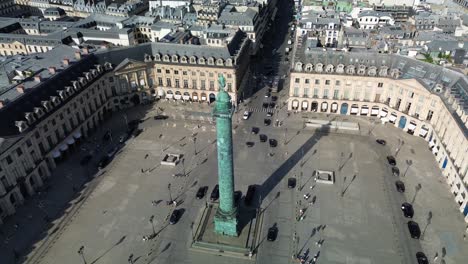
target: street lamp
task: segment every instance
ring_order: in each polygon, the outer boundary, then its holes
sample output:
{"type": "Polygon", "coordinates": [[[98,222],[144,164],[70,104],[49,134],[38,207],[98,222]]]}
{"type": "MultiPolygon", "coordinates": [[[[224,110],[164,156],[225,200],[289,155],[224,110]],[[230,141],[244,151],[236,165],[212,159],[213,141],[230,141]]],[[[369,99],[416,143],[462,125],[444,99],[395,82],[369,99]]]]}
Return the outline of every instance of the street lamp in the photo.
{"type": "Polygon", "coordinates": [[[84,264],[88,264],[87,263],[84,256],[84,246],[81,246],[78,251],[77,253],[80,255],[84,264]]]}
{"type": "Polygon", "coordinates": [[[196,139],[198,139],[194,136],[193,135],[192,139],[194,146],[194,153],[195,157],[197,154],[196,143],[196,139]]]}
{"type": "Polygon", "coordinates": [[[135,255],[131,254],[128,259],[128,263],[131,264],[135,263],[134,262],[133,256],[135,255]]]}
{"type": "Polygon", "coordinates": [[[170,200],[169,199],[169,203],[172,203],[173,199],[172,201],[171,188],[171,184],[169,183],[167,188],[168,188],[170,200]]]}
{"type": "Polygon", "coordinates": [[[155,233],[154,222],[154,215],[152,215],[149,220],[152,226],[153,235],[152,235],[154,238],[156,231],[155,233]]]}

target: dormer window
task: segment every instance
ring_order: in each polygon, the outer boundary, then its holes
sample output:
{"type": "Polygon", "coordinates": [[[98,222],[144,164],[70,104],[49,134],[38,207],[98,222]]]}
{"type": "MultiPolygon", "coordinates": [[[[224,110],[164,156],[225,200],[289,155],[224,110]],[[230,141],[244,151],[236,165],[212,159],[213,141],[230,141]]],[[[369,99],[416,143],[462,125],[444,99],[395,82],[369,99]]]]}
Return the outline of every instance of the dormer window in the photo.
{"type": "Polygon", "coordinates": [[[87,80],[91,80],[92,78],[92,76],[90,72],[85,72],[84,75],[87,80]]]}
{"type": "Polygon", "coordinates": [[[43,109],[39,107],[35,107],[34,109],[34,113],[38,119],[42,117],[44,114],[44,113],[43,109]]]}
{"type": "Polygon", "coordinates": [[[107,61],[104,65],[104,68],[107,70],[112,70],[113,68],[112,64],[108,62],[107,61]]]}
{"type": "Polygon", "coordinates": [[[42,101],[41,103],[44,108],[47,112],[51,110],[52,110],[52,105],[50,101],[42,101]]]}
{"type": "Polygon", "coordinates": [[[347,65],[346,72],[348,74],[353,75],[355,73],[355,69],[354,65],[349,65],[348,67],[347,65]]]}
{"type": "Polygon", "coordinates": [[[73,88],[77,91],[81,88],[81,86],[80,82],[76,81],[72,81],[73,88]]]}
{"type": "Polygon", "coordinates": [[[334,69],[334,66],[330,64],[326,66],[326,73],[333,73],[334,69]]]}
{"type": "Polygon", "coordinates": [[[36,121],[36,119],[34,115],[34,113],[30,112],[26,112],[25,115],[25,117],[29,125],[30,125],[36,121]]]}
{"type": "Polygon", "coordinates": [[[358,75],[364,75],[366,70],[366,67],[364,65],[360,65],[358,71],[358,75]]]}
{"type": "Polygon", "coordinates": [[[161,61],[161,57],[160,54],[155,54],[155,61],[161,61]]]}
{"type": "Polygon", "coordinates": [[[388,73],[388,67],[385,67],[385,66],[381,68],[379,72],[379,76],[384,77],[386,77],[388,73]]]}
{"type": "Polygon", "coordinates": [[[200,60],[198,61],[200,65],[201,64],[205,64],[205,60],[203,57],[198,59],[200,60]]]}
{"type": "Polygon", "coordinates": [[[302,63],[301,62],[297,62],[295,65],[294,69],[296,70],[294,71],[302,71],[302,63]]]}
{"type": "Polygon", "coordinates": [[[321,73],[323,70],[323,64],[319,63],[315,66],[315,68],[316,72],[321,73]]]}
{"type": "Polygon", "coordinates": [[[214,59],[210,57],[209,59],[208,57],[208,65],[214,65],[214,59]]]}
{"type": "Polygon", "coordinates": [[[54,106],[58,106],[60,103],[61,102],[59,97],[55,96],[51,96],[51,100],[54,106]]]}
{"type": "Polygon", "coordinates": [[[79,77],[79,82],[82,83],[80,84],[84,86],[87,82],[86,78],[82,77],[79,77]]]}
{"type": "Polygon", "coordinates": [[[312,72],[313,68],[313,65],[309,63],[309,65],[308,63],[305,67],[305,71],[310,72],[312,72]]]}
{"type": "Polygon", "coordinates": [[[20,133],[25,131],[28,127],[27,123],[24,121],[16,121],[15,124],[18,128],[20,133]]]}
{"type": "Polygon", "coordinates": [[[399,78],[399,69],[392,69],[390,74],[391,76],[392,77],[396,79],[399,78]]]}
{"type": "Polygon", "coordinates": [[[225,65],[228,66],[232,66],[232,58],[231,60],[230,58],[226,60],[225,65]]]}
{"type": "Polygon", "coordinates": [[[196,57],[192,56],[190,58],[190,63],[192,64],[196,64],[196,57]]]}
{"type": "Polygon", "coordinates": [[[173,63],[174,62],[177,63],[178,61],[178,56],[176,55],[172,55],[171,59],[173,63]]]}
{"type": "Polygon", "coordinates": [[[165,62],[169,62],[170,60],[169,61],[169,56],[168,55],[164,55],[163,57],[163,61],[165,62]]]}
{"type": "Polygon", "coordinates": [[[59,96],[62,100],[63,100],[67,98],[68,97],[66,91],[64,90],[59,90],[57,91],[59,96]]]}
{"type": "Polygon", "coordinates": [[[187,57],[183,56],[182,55],[181,62],[183,63],[187,63],[187,57]]]}
{"type": "Polygon", "coordinates": [[[223,64],[224,64],[222,59],[217,59],[216,65],[217,64],[219,66],[223,66],[223,64]]]}
{"type": "Polygon", "coordinates": [[[344,65],[343,64],[339,64],[337,67],[336,72],[341,74],[344,73],[344,65]]]}
{"type": "Polygon", "coordinates": [[[376,76],[376,69],[377,71],[376,67],[372,66],[373,67],[370,67],[368,71],[368,75],[373,77],[376,76]]]}
{"type": "Polygon", "coordinates": [[[96,66],[95,64],[96,69],[98,73],[102,73],[103,72],[103,68],[102,65],[97,64],[96,66]]]}

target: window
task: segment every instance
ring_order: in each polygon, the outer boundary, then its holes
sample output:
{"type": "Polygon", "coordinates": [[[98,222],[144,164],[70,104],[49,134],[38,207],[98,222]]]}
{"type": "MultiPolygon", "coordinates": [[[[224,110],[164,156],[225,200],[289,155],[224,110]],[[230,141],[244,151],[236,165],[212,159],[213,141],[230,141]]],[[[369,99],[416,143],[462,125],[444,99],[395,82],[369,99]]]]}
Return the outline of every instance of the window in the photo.
{"type": "Polygon", "coordinates": [[[33,146],[32,145],[32,143],[30,139],[26,140],[26,143],[27,147],[33,146]]]}
{"type": "Polygon", "coordinates": [[[40,136],[39,132],[37,131],[35,131],[35,137],[37,140],[40,136]]]}
{"type": "Polygon", "coordinates": [[[316,79],[315,82],[316,85],[319,85],[320,84],[320,80],[318,79],[316,79]]]}
{"type": "Polygon", "coordinates": [[[299,88],[298,87],[294,87],[293,96],[299,96],[299,88]]]}
{"type": "Polygon", "coordinates": [[[432,100],[431,101],[431,106],[434,107],[436,106],[436,100],[434,99],[432,100]]]}
{"type": "Polygon", "coordinates": [[[192,87],[193,89],[197,89],[197,81],[196,80],[192,80],[192,87]]]}
{"type": "Polygon", "coordinates": [[[295,78],[295,83],[300,83],[300,79],[299,78],[295,78]]]}
{"type": "Polygon", "coordinates": [[[336,80],[335,84],[336,86],[340,86],[340,81],[338,80],[336,80]]]}
{"type": "Polygon", "coordinates": [[[170,74],[170,70],[166,70],[166,74],[170,74]]]}
{"type": "Polygon", "coordinates": [[[206,81],[205,80],[201,80],[201,89],[204,90],[206,89],[206,81]]]}
{"type": "Polygon", "coordinates": [[[227,78],[229,79],[232,78],[232,74],[227,74],[227,78]]]}
{"type": "Polygon", "coordinates": [[[379,82],[378,85],[379,88],[383,87],[383,83],[381,82],[379,82]]]}
{"type": "Polygon", "coordinates": [[[309,84],[310,82],[310,80],[309,79],[305,79],[305,84],[309,84]]]}
{"type": "Polygon", "coordinates": [[[56,122],[54,118],[51,120],[52,125],[55,126],[56,124],[56,122]]]}
{"type": "Polygon", "coordinates": [[[157,73],[161,73],[162,72],[161,69],[157,69],[157,71],[156,69],[157,73]]]}
{"type": "Polygon", "coordinates": [[[48,126],[46,125],[45,124],[43,128],[44,132],[48,132],[48,126]]]}
{"type": "Polygon", "coordinates": [[[22,148],[17,148],[16,151],[18,156],[21,156],[23,153],[21,149],[22,148]]]}
{"type": "Polygon", "coordinates": [[[309,95],[309,88],[305,88],[304,91],[304,97],[308,97],[309,95]]]}
{"type": "Polygon", "coordinates": [[[162,77],[158,77],[158,84],[159,86],[163,86],[163,81],[162,77]]]}
{"type": "Polygon", "coordinates": [[[10,164],[12,163],[12,160],[10,156],[8,155],[6,158],[7,163],[10,164]]]}
{"type": "Polygon", "coordinates": [[[182,73],[183,75],[187,75],[187,71],[183,71],[182,73]]]}
{"type": "Polygon", "coordinates": [[[414,97],[414,92],[409,91],[408,94],[409,97],[412,98],[414,97]]]}
{"type": "Polygon", "coordinates": [[[314,88],[314,92],[313,97],[316,98],[318,97],[318,88],[314,88]]]}
{"type": "Polygon", "coordinates": [[[171,87],[171,80],[172,79],[168,78],[166,80],[166,86],[171,87]]]}
{"type": "Polygon", "coordinates": [[[60,112],[59,116],[60,120],[63,120],[64,117],[62,112],[61,114],[60,112]]]}
{"type": "Polygon", "coordinates": [[[420,103],[424,102],[424,96],[422,95],[420,95],[418,100],[420,103]]]}
{"type": "Polygon", "coordinates": [[[232,92],[232,83],[227,83],[227,90],[228,92],[232,92]]]}
{"type": "Polygon", "coordinates": [[[346,89],[344,92],[344,96],[343,97],[345,98],[342,98],[348,100],[349,98],[349,89],[346,89]]]}
{"type": "Polygon", "coordinates": [[[210,81],[209,86],[209,88],[210,90],[214,90],[214,81],[210,81]]]}
{"type": "Polygon", "coordinates": [[[178,88],[180,87],[179,79],[175,79],[175,87],[178,88]]]}
{"type": "Polygon", "coordinates": [[[333,98],[336,99],[338,99],[339,94],[339,90],[335,89],[334,92],[333,98]]]}
{"type": "Polygon", "coordinates": [[[330,85],[330,80],[326,80],[325,83],[325,85],[330,85]]]}
{"type": "Polygon", "coordinates": [[[354,93],[354,100],[360,100],[360,91],[358,90],[357,89],[354,93]]]}
{"type": "Polygon", "coordinates": [[[179,73],[179,71],[178,70],[174,70],[174,74],[178,75],[179,73]]]}
{"type": "Polygon", "coordinates": [[[328,98],[329,90],[330,89],[324,89],[323,99],[324,98],[328,98]]]}
{"type": "Polygon", "coordinates": [[[214,76],[213,72],[209,72],[209,77],[213,77],[214,76]]]}
{"type": "Polygon", "coordinates": [[[200,76],[205,76],[205,72],[200,72],[200,76]]]}

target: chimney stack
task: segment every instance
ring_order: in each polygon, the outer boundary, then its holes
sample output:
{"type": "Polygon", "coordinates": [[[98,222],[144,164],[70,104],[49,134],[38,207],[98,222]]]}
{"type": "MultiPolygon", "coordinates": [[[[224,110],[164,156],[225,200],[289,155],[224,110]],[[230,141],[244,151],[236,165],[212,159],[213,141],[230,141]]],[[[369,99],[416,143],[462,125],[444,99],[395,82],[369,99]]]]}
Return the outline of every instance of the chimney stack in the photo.
{"type": "Polygon", "coordinates": [[[34,81],[39,83],[39,81],[40,83],[42,79],[40,75],[36,75],[35,77],[34,75],[34,81]]]}
{"type": "Polygon", "coordinates": [[[66,59],[63,59],[63,65],[65,66],[69,66],[70,64],[70,60],[68,58],[64,58],[66,59]]]}
{"type": "Polygon", "coordinates": [[[56,68],[54,67],[49,67],[49,73],[53,75],[56,73],[56,68]]]}
{"type": "Polygon", "coordinates": [[[16,88],[19,93],[24,94],[24,88],[26,88],[22,85],[18,85],[16,88]]]}
{"type": "Polygon", "coordinates": [[[81,61],[81,53],[78,51],[76,51],[75,54],[75,59],[79,61],[80,59],[81,61]]]}

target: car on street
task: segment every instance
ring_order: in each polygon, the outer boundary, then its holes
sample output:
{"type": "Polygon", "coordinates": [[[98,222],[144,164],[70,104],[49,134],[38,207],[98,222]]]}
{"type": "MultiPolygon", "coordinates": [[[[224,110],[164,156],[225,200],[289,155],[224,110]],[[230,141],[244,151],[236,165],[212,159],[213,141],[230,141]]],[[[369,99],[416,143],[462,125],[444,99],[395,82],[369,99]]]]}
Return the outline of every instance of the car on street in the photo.
{"type": "Polygon", "coordinates": [[[246,143],[247,147],[249,147],[249,148],[254,146],[254,142],[249,141],[247,142],[246,143]]]}
{"type": "Polygon", "coordinates": [[[270,97],[271,94],[269,92],[265,93],[265,96],[263,97],[267,98],[270,97]]]}
{"type": "Polygon", "coordinates": [[[386,141],[382,139],[377,139],[376,142],[381,145],[386,145],[386,141]]]}
{"type": "Polygon", "coordinates": [[[406,202],[401,205],[401,209],[403,213],[406,218],[413,218],[414,214],[414,210],[412,205],[409,203],[406,202]]]}
{"type": "Polygon", "coordinates": [[[269,108],[274,108],[276,104],[274,102],[270,102],[269,104],[269,108]]]}
{"type": "Polygon", "coordinates": [[[416,257],[418,264],[429,264],[429,262],[426,256],[423,252],[417,252],[416,255],[416,257]]]}
{"type": "Polygon", "coordinates": [[[268,138],[267,137],[265,134],[260,134],[259,136],[260,142],[266,142],[268,138]]]}
{"type": "Polygon", "coordinates": [[[400,174],[399,168],[397,167],[392,167],[392,172],[393,176],[394,176],[398,177],[400,174]]]}
{"type": "Polygon", "coordinates": [[[409,221],[407,224],[409,232],[412,238],[417,239],[419,239],[421,234],[421,232],[418,223],[417,223],[413,221],[409,221]]]}
{"type": "Polygon", "coordinates": [[[272,96],[271,99],[272,102],[276,102],[277,100],[277,96],[272,96]]]}
{"type": "Polygon", "coordinates": [[[403,182],[401,181],[396,181],[395,184],[396,188],[398,192],[403,193],[405,192],[405,186],[403,182]]]}
{"type": "Polygon", "coordinates": [[[242,192],[240,191],[235,191],[234,194],[234,202],[235,206],[238,206],[242,196],[242,192]]]}
{"type": "Polygon", "coordinates": [[[85,156],[81,159],[80,164],[81,166],[85,166],[86,165],[91,161],[92,157],[92,155],[89,155],[89,154],[85,156]]]}
{"type": "Polygon", "coordinates": [[[198,199],[202,199],[205,196],[208,189],[208,186],[203,186],[199,188],[196,194],[196,198],[198,199]]]}
{"type": "Polygon", "coordinates": [[[277,140],[273,139],[269,139],[269,143],[270,147],[276,147],[277,145],[277,140]]]}
{"type": "Polygon", "coordinates": [[[217,200],[218,198],[219,200],[219,185],[217,184],[212,191],[210,197],[210,199],[212,202],[217,200]]]}
{"type": "Polygon", "coordinates": [[[267,239],[269,241],[275,241],[277,237],[278,232],[278,228],[275,226],[268,228],[267,239]]]}
{"type": "Polygon", "coordinates": [[[392,156],[387,156],[387,159],[388,163],[392,166],[396,166],[396,159],[392,156]]]}
{"type": "Polygon", "coordinates": [[[170,217],[169,223],[172,225],[176,224],[179,220],[180,216],[180,211],[177,209],[173,211],[170,217]]]}
{"type": "Polygon", "coordinates": [[[258,134],[259,132],[259,128],[257,127],[252,127],[251,132],[253,134],[258,134]]]}
{"type": "Polygon", "coordinates": [[[266,109],[266,107],[267,109],[269,104],[266,102],[265,101],[262,105],[262,107],[266,109]]]}
{"type": "Polygon", "coordinates": [[[289,189],[292,189],[296,187],[296,178],[291,178],[293,177],[289,178],[288,177],[287,185],[289,189]]]}
{"type": "Polygon", "coordinates": [[[271,123],[271,119],[264,119],[264,124],[265,126],[269,126],[271,123]]]}
{"type": "Polygon", "coordinates": [[[249,111],[245,111],[243,114],[243,119],[246,120],[250,117],[250,112],[249,111]]]}
{"type": "Polygon", "coordinates": [[[268,117],[272,117],[273,113],[274,112],[267,112],[266,116],[268,117]]]}
{"type": "Polygon", "coordinates": [[[244,201],[245,205],[249,206],[251,205],[255,194],[256,188],[256,186],[254,185],[250,185],[248,188],[244,201]]]}

